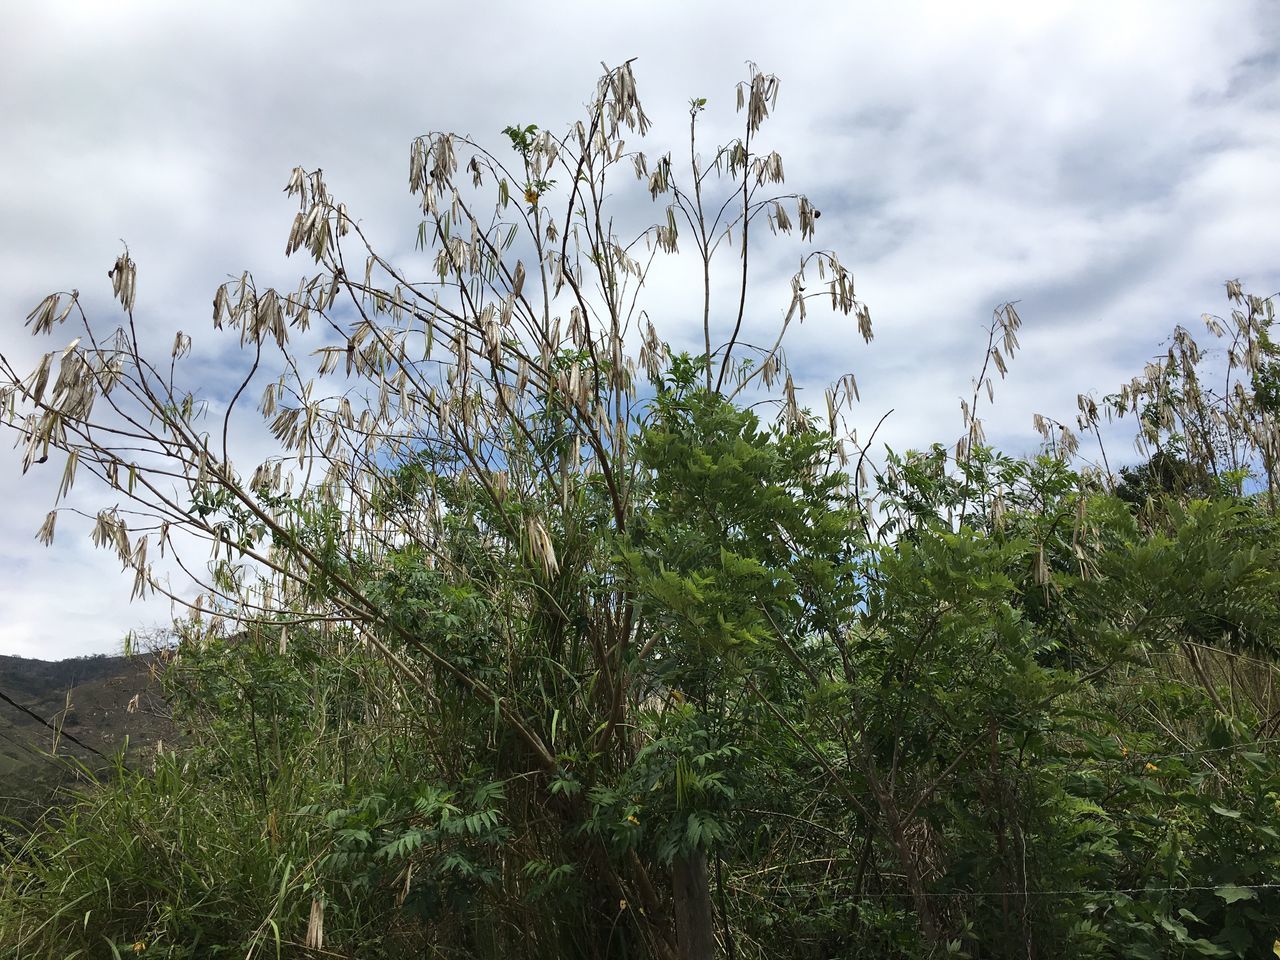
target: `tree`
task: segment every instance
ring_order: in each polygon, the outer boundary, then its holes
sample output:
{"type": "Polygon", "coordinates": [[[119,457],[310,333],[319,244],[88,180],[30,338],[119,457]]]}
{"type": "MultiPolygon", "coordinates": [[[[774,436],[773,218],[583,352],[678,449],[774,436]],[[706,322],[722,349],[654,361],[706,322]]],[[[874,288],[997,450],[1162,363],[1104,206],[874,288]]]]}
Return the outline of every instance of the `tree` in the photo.
{"type": "MultiPolygon", "coordinates": [[[[606,940],[620,921],[610,904],[643,904],[622,918],[653,956],[702,956],[711,940],[705,855],[714,831],[669,844],[624,842],[598,822],[602,804],[590,799],[637,763],[637,717],[660,688],[675,647],[719,649],[707,632],[764,629],[758,615],[720,629],[699,616],[674,639],[639,591],[658,588],[662,575],[619,568],[636,523],[672,460],[633,450],[637,423],[668,410],[644,383],[663,384],[673,355],[644,309],[645,287],[683,242],[699,266],[702,348],[695,364],[701,403],[725,405],[734,396],[778,404],[783,430],[766,448],[807,427],[785,359],[784,337],[817,297],[852,318],[870,341],[869,311],[854,295],[852,277],[833,251],[804,253],[769,345],[756,348],[741,339],[758,307],[749,269],[771,233],[813,238],[819,213],[805,196],[770,192],[784,182],[782,157],[760,146],[760,129],[777,102],[778,79],[753,68],[736,93],[743,134],[703,158],[696,135],[706,99],[690,102],[688,155],[648,157],[625,142],[649,131],[629,62],[604,74],[581,119],[560,136],[531,125],[507,127],[507,155],[448,133],[423,136],[411,148],[409,182],[422,210],[417,246],[432,256],[426,281],[383,257],[317,172],[294,169],[286,190],[300,202],[286,250],[310,255],[317,269],[293,291],[258,288],[249,273],[217,289],[213,325],[238,335],[248,359],[231,397],[206,397],[180,377],[192,337],[177,331],[167,366],[150,359],[134,320],[136,265],[125,250],[109,273],[126,322],[111,332],[86,315],[75,293],[49,295],[27,318],[37,335],[76,319],[83,334],[25,377],[2,361],[6,415],[27,443],[23,469],[57,451],[66,455],[60,498],[86,469],[124,500],[94,517],[93,537],[135,572],[134,596],[161,590],[190,609],[187,636],[270,632],[282,653],[303,632],[377,651],[394,674],[399,693],[460,742],[435,744],[441,773],[478,761],[497,783],[517,783],[550,814],[522,823],[511,804],[502,817],[517,834],[559,836],[594,813],[588,849],[556,851],[591,886],[607,892],[590,921],[606,940]],[[250,468],[232,463],[236,410],[259,394],[258,406],[281,450],[250,468]],[[633,212],[617,195],[625,175],[662,206],[657,223],[623,235],[633,212]],[[198,588],[191,592],[152,573],[155,552],[173,551],[198,588]],[[738,280],[730,303],[718,305],[711,292],[722,262],[738,280]],[[314,326],[324,342],[309,358],[293,346],[314,326]],[[189,550],[200,541],[215,557],[203,575],[189,550]],[[662,894],[660,876],[674,860],[675,894],[662,894]],[[692,915],[679,901],[704,904],[692,915]]],[[[851,378],[828,396],[832,424],[856,391],[851,378]]],[[[716,543],[702,541],[695,565],[715,564],[716,543]]],[[[54,508],[39,535],[51,542],[59,509],[54,508]]],[[[734,442],[763,443],[749,431],[734,442]]]]}

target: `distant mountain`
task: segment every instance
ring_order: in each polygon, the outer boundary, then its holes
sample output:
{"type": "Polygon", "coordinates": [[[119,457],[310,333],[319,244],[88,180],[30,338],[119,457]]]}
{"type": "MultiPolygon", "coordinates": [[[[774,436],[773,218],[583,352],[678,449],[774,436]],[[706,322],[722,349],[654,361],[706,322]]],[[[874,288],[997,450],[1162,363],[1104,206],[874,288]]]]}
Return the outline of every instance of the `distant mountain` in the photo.
{"type": "Polygon", "coordinates": [[[108,770],[112,758],[127,739],[130,763],[142,761],[160,739],[172,739],[175,731],[155,673],[156,660],[150,655],[131,657],[96,656],[57,661],[0,656],[0,816],[24,818],[56,801],[59,792],[87,779],[80,765],[96,773],[108,770]]]}

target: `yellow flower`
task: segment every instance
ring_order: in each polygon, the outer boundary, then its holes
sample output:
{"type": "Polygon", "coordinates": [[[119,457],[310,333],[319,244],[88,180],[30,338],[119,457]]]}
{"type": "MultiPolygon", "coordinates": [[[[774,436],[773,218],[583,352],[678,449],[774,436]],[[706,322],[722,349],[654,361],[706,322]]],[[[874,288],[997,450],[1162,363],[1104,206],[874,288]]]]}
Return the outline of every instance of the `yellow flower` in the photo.
{"type": "Polygon", "coordinates": [[[524,192],[524,195],[526,202],[532,205],[537,203],[539,196],[538,191],[531,187],[527,187],[524,192]]]}
{"type": "Polygon", "coordinates": [[[627,818],[628,822],[638,826],[640,822],[635,815],[629,815],[627,818]]]}
{"type": "Polygon", "coordinates": [[[626,910],[628,905],[626,899],[619,899],[619,910],[622,911],[626,910]]]}
{"type": "Polygon", "coordinates": [[[146,943],[142,941],[135,941],[132,945],[132,950],[135,954],[143,952],[147,949],[146,943]]]}
{"type": "Polygon", "coordinates": [[[1156,765],[1148,761],[1145,765],[1145,770],[1149,772],[1153,772],[1159,769],[1156,765]]]}

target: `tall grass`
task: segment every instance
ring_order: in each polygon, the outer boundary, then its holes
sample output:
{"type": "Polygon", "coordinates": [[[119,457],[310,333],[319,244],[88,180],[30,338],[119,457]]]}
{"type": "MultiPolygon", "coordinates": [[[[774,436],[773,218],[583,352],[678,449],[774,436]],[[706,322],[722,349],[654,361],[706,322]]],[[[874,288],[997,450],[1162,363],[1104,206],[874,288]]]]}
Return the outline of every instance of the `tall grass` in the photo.
{"type": "Polygon", "coordinates": [[[260,806],[228,783],[198,782],[178,757],[167,753],[156,757],[154,773],[117,768],[113,779],[66,808],[51,812],[7,858],[0,886],[0,955],[9,958],[60,957],[111,958],[145,952],[147,957],[188,958],[225,955],[278,957],[303,936],[308,916],[311,867],[315,859],[305,835],[288,818],[264,817],[260,806]]]}

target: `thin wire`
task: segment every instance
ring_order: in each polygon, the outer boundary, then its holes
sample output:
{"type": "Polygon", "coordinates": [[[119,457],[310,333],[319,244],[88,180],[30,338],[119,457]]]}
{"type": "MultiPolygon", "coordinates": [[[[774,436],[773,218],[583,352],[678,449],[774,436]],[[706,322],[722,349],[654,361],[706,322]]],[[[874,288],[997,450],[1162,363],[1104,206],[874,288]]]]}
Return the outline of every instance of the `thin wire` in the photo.
{"type": "MultiPolygon", "coordinates": [[[[927,892],[919,895],[934,899],[945,899],[1018,896],[1027,897],[1054,897],[1105,896],[1119,894],[1214,892],[1228,888],[1240,890],[1265,891],[1280,889],[1280,883],[1262,883],[1258,884],[1228,884],[1155,887],[1144,887],[1080,889],[961,891],[948,893],[938,892],[927,892]]],[[[859,893],[858,899],[911,898],[917,895],[908,892],[859,893]]],[[[808,887],[829,884],[829,879],[782,885],[783,888],[808,887]]]]}
{"type": "MultiPolygon", "coordinates": [[[[1262,884],[1233,884],[1199,885],[1176,887],[1135,887],[1123,888],[1070,890],[1066,889],[1044,890],[1010,891],[971,891],[951,893],[926,893],[925,897],[946,898],[1012,896],[1057,896],[1062,897],[1115,895],[1113,894],[1214,892],[1228,887],[1254,891],[1280,889],[1280,883],[1264,883],[1262,884]]],[[[908,893],[862,895],[883,897],[892,896],[912,896],[908,893]]]]}
{"type": "Polygon", "coordinates": [[[111,759],[92,746],[83,742],[60,726],[55,725],[32,710],[12,698],[0,689],[0,700],[12,706],[62,737],[76,744],[105,760],[111,759]]]}
{"type": "Polygon", "coordinates": [[[1223,752],[1268,744],[1280,743],[1280,738],[1269,738],[1265,739],[1235,744],[1217,748],[1207,748],[1162,754],[1148,754],[1137,751],[1130,751],[1131,756],[1122,759],[1162,760],[1178,757],[1193,756],[1223,752]]]}

